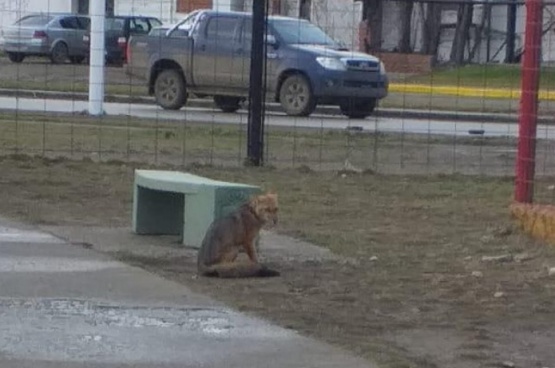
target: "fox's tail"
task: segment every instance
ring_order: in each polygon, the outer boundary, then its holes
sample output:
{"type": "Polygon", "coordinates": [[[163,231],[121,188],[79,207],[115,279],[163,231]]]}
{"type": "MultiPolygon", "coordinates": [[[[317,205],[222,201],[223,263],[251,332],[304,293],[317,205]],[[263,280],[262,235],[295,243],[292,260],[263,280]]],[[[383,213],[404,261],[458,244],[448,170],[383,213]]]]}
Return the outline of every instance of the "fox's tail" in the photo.
{"type": "Polygon", "coordinates": [[[231,278],[267,277],[275,277],[281,275],[278,271],[270,269],[263,265],[250,262],[252,263],[230,263],[218,264],[210,266],[206,266],[200,263],[198,269],[199,275],[210,277],[231,278]]]}

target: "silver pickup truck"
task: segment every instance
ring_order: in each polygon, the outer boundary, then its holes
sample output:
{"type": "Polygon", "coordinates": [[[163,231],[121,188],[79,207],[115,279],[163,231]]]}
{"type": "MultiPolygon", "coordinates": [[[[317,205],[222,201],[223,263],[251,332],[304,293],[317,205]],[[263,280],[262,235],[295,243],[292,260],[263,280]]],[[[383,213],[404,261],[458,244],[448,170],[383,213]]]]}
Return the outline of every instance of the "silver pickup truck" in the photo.
{"type": "MultiPolygon", "coordinates": [[[[154,95],[158,105],[166,109],[179,109],[185,105],[189,94],[213,97],[215,104],[225,112],[236,112],[248,96],[251,49],[251,37],[252,17],[250,13],[197,10],[172,27],[153,29],[148,35],[134,36],[130,39],[127,52],[127,73],[145,79],[150,95],[154,95]]],[[[322,30],[306,20],[277,16],[270,16],[266,37],[266,69],[265,78],[268,98],[279,103],[289,116],[309,116],[319,104],[338,105],[342,113],[351,118],[364,118],[372,113],[378,100],[388,96],[388,78],[383,64],[376,56],[345,50],[322,30]]]]}

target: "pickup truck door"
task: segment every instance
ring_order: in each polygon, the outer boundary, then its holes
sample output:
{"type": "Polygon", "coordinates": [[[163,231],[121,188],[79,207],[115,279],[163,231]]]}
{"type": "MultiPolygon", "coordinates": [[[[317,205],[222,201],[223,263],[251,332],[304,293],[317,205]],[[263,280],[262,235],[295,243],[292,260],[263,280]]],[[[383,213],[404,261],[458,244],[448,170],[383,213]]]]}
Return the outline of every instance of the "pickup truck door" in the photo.
{"type": "MultiPolygon", "coordinates": [[[[235,54],[233,60],[232,80],[231,83],[233,87],[248,91],[250,80],[251,48],[252,49],[252,18],[246,18],[243,23],[241,29],[241,41],[239,46],[235,50],[235,54]]],[[[267,90],[271,90],[276,78],[277,58],[277,52],[268,44],[266,52],[266,64],[267,90]]]]}
{"type": "Polygon", "coordinates": [[[230,15],[213,15],[208,17],[200,29],[194,44],[193,61],[193,73],[196,86],[201,88],[210,87],[215,87],[220,90],[225,89],[229,89],[231,86],[234,51],[237,47],[239,40],[239,31],[242,18],[230,15]]]}

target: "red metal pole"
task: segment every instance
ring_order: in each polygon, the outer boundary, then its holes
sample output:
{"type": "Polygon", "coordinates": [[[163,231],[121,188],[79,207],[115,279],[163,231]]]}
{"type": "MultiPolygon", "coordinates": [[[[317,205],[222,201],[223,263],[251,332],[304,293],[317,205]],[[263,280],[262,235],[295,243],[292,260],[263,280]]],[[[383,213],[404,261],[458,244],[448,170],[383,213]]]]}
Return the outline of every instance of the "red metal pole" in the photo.
{"type": "Polygon", "coordinates": [[[518,149],[516,167],[515,200],[520,203],[531,203],[533,199],[533,184],[535,169],[536,132],[537,124],[538,92],[539,86],[543,7],[542,0],[526,0],[526,19],[524,51],[521,72],[521,96],[520,103],[518,149]]]}

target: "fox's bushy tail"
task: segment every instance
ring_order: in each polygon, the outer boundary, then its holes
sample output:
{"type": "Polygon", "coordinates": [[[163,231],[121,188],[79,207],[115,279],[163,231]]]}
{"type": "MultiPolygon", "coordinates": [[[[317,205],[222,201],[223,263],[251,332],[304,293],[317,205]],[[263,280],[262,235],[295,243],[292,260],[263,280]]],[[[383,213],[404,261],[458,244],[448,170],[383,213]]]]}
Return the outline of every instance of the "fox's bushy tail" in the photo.
{"type": "Polygon", "coordinates": [[[238,278],[261,277],[276,277],[280,275],[278,271],[270,269],[261,264],[253,263],[240,263],[226,263],[207,266],[199,264],[199,275],[210,277],[229,278],[238,278]]]}

